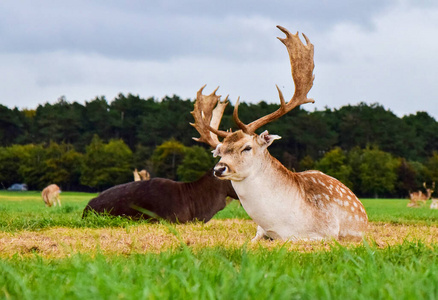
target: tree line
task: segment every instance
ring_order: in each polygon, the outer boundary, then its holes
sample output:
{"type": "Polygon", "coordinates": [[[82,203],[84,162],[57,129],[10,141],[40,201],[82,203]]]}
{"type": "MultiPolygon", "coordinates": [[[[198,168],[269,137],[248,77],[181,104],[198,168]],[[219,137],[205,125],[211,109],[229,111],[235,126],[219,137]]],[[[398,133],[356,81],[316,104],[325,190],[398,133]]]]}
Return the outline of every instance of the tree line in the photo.
{"type": "MultiPolygon", "coordinates": [[[[189,123],[194,121],[189,111],[193,110],[193,100],[180,98],[176,95],[159,100],[154,98],[143,99],[136,95],[119,95],[109,103],[104,97],[98,97],[83,104],[76,102],[70,103],[63,96],[54,104],[39,105],[36,109],[13,109],[0,105],[0,181],[4,187],[17,182],[26,182],[31,189],[41,189],[49,183],[57,183],[65,190],[101,190],[120,183],[131,181],[133,168],[146,168],[154,176],[187,181],[193,180],[215,164],[206,146],[192,140],[199,135],[189,123]]],[[[399,117],[379,104],[360,103],[339,108],[309,111],[298,108],[263,128],[283,137],[270,147],[271,154],[292,170],[318,169],[339,179],[360,196],[406,197],[409,191],[420,189],[423,182],[431,183],[438,180],[438,122],[425,112],[399,117]]],[[[239,116],[243,122],[250,122],[277,109],[278,105],[262,101],[256,104],[240,103],[239,116]]],[[[232,119],[233,106],[228,104],[221,125],[222,129],[236,129],[232,119]]]]}

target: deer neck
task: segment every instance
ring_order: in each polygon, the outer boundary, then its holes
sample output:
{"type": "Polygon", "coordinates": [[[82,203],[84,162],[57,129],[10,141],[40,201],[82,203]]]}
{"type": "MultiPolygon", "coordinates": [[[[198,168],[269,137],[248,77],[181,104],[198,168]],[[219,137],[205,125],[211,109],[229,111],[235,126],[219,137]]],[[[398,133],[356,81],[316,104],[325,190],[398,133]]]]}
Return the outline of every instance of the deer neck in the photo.
{"type": "Polygon", "coordinates": [[[280,194],[292,194],[295,187],[298,193],[297,185],[294,184],[296,174],[288,170],[275,158],[270,155],[268,151],[265,151],[265,155],[261,158],[254,159],[253,169],[245,179],[241,181],[232,181],[232,185],[244,207],[250,205],[256,205],[260,210],[262,207],[272,205],[271,199],[276,199],[276,202],[281,202],[285,198],[280,194]],[[284,187],[291,187],[289,189],[284,187]]]}
{"type": "Polygon", "coordinates": [[[224,182],[214,177],[211,170],[210,170],[197,181],[184,184],[184,193],[188,199],[186,204],[190,209],[194,217],[199,218],[197,219],[208,221],[217,212],[225,207],[225,199],[227,195],[227,191],[230,184],[229,182],[224,182]]]}

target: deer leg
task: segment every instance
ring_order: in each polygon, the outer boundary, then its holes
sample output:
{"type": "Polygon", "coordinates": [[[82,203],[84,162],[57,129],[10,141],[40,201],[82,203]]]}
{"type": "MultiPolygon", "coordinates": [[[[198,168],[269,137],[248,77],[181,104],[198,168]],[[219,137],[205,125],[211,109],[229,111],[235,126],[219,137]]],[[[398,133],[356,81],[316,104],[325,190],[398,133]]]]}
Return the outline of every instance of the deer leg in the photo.
{"type": "Polygon", "coordinates": [[[253,243],[258,241],[266,237],[268,237],[265,230],[260,226],[257,226],[257,231],[256,236],[250,241],[253,243]]]}

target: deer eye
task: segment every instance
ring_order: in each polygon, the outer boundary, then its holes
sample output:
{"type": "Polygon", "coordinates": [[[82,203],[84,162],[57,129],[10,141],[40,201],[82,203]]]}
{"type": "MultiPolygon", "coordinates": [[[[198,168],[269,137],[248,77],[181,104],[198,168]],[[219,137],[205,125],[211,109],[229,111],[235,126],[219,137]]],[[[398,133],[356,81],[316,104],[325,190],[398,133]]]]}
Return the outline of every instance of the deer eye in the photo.
{"type": "Polygon", "coordinates": [[[252,147],[248,145],[240,152],[250,151],[252,148],[252,147]]]}

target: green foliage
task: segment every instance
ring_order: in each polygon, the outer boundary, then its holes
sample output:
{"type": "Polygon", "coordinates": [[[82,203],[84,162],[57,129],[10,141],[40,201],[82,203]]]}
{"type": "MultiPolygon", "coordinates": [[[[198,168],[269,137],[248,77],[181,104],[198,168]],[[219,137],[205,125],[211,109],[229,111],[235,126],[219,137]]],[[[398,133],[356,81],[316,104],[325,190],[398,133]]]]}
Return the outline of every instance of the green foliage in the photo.
{"type": "Polygon", "coordinates": [[[325,154],[325,156],[316,164],[316,168],[321,171],[339,180],[347,186],[347,187],[352,188],[353,186],[352,182],[350,181],[350,177],[352,170],[351,166],[347,164],[347,156],[341,148],[337,147],[325,154]]]}
{"type": "Polygon", "coordinates": [[[8,147],[0,147],[0,164],[1,168],[0,175],[0,181],[5,189],[14,183],[20,183],[25,181],[19,170],[22,161],[24,161],[29,154],[30,149],[34,146],[30,145],[24,146],[20,145],[15,145],[8,147]]]}
{"type": "MultiPolygon", "coordinates": [[[[66,189],[83,189],[80,177],[89,185],[100,189],[122,182],[124,172],[117,166],[113,173],[118,175],[110,178],[102,174],[95,176],[92,165],[77,163],[92,142],[94,134],[99,136],[103,144],[122,139],[132,152],[132,158],[128,158],[130,173],[133,168],[146,169],[154,176],[186,180],[196,178],[197,169],[192,173],[185,167],[178,170],[185,156],[185,150],[165,157],[151,157],[157,146],[173,139],[185,147],[200,146],[191,138],[198,135],[189,123],[194,121],[190,113],[193,108],[193,101],[182,99],[175,95],[161,99],[142,99],[139,95],[120,94],[109,103],[102,95],[84,104],[69,101],[62,95],[55,104],[47,103],[31,110],[10,109],[0,105],[0,181],[6,187],[13,183],[25,181],[32,189],[40,189],[49,182],[59,182],[66,189]],[[14,155],[8,147],[33,144],[34,149],[24,148],[25,154],[14,155]]],[[[400,118],[379,104],[360,103],[356,106],[348,105],[341,108],[310,112],[298,107],[280,119],[260,128],[283,137],[271,146],[268,150],[289,169],[297,171],[312,169],[319,163],[322,169],[327,168],[324,156],[338,146],[349,158],[343,165],[327,171],[353,187],[353,191],[361,195],[381,194],[394,197],[406,195],[410,189],[420,189],[423,182],[438,181],[438,168],[435,157],[438,150],[438,122],[424,111],[400,118]],[[389,173],[379,174],[385,177],[379,188],[371,179],[372,167],[359,169],[360,162],[353,159],[356,149],[365,149],[370,144],[399,160],[398,167],[394,171],[398,182],[391,188],[389,173]],[[353,170],[348,177],[349,169],[353,170]]],[[[276,110],[280,106],[262,101],[256,104],[240,103],[239,114],[241,120],[247,123],[276,110]]],[[[227,105],[221,124],[221,129],[236,128],[232,121],[233,105],[227,105]]],[[[188,157],[187,165],[191,165],[190,160],[198,160],[197,166],[202,161],[188,157]]],[[[96,164],[95,169],[102,167],[96,164]]]]}
{"type": "Polygon", "coordinates": [[[206,149],[199,146],[195,146],[191,147],[185,147],[185,154],[181,164],[178,166],[177,171],[178,177],[180,181],[189,182],[194,181],[198,179],[214,166],[215,160],[212,155],[206,149]]]}
{"type": "Polygon", "coordinates": [[[300,171],[311,170],[315,169],[315,162],[312,158],[311,156],[307,155],[299,162],[300,170],[300,171]]]}
{"type": "Polygon", "coordinates": [[[161,177],[168,178],[173,180],[177,180],[177,168],[181,163],[183,159],[185,154],[186,148],[183,144],[179,142],[174,139],[171,139],[158,146],[154,151],[151,158],[153,165],[153,171],[156,177],[161,177]]]}
{"type": "Polygon", "coordinates": [[[126,144],[121,140],[110,140],[110,142],[106,144],[96,135],[95,135],[90,145],[86,147],[86,152],[83,158],[82,171],[80,180],[83,185],[85,185],[102,189],[108,188],[114,185],[128,182],[132,180],[132,171],[131,169],[133,156],[132,152],[126,144]]]}
{"type": "Polygon", "coordinates": [[[393,158],[391,154],[380,150],[377,148],[368,148],[361,150],[357,150],[350,157],[354,171],[358,180],[355,186],[360,191],[362,195],[366,195],[376,197],[385,193],[394,191],[397,177],[396,170],[399,166],[399,162],[397,159],[393,158]]]}
{"type": "Polygon", "coordinates": [[[425,172],[427,173],[430,180],[431,181],[436,183],[437,185],[438,183],[438,151],[434,151],[433,154],[428,160],[426,164],[427,171],[425,172]]]}
{"type": "Polygon", "coordinates": [[[48,170],[48,166],[45,163],[47,156],[43,146],[41,145],[28,145],[28,148],[26,154],[20,161],[19,172],[23,178],[24,182],[28,184],[29,189],[35,189],[40,190],[44,188],[47,184],[44,178],[45,175],[48,170]]]}

